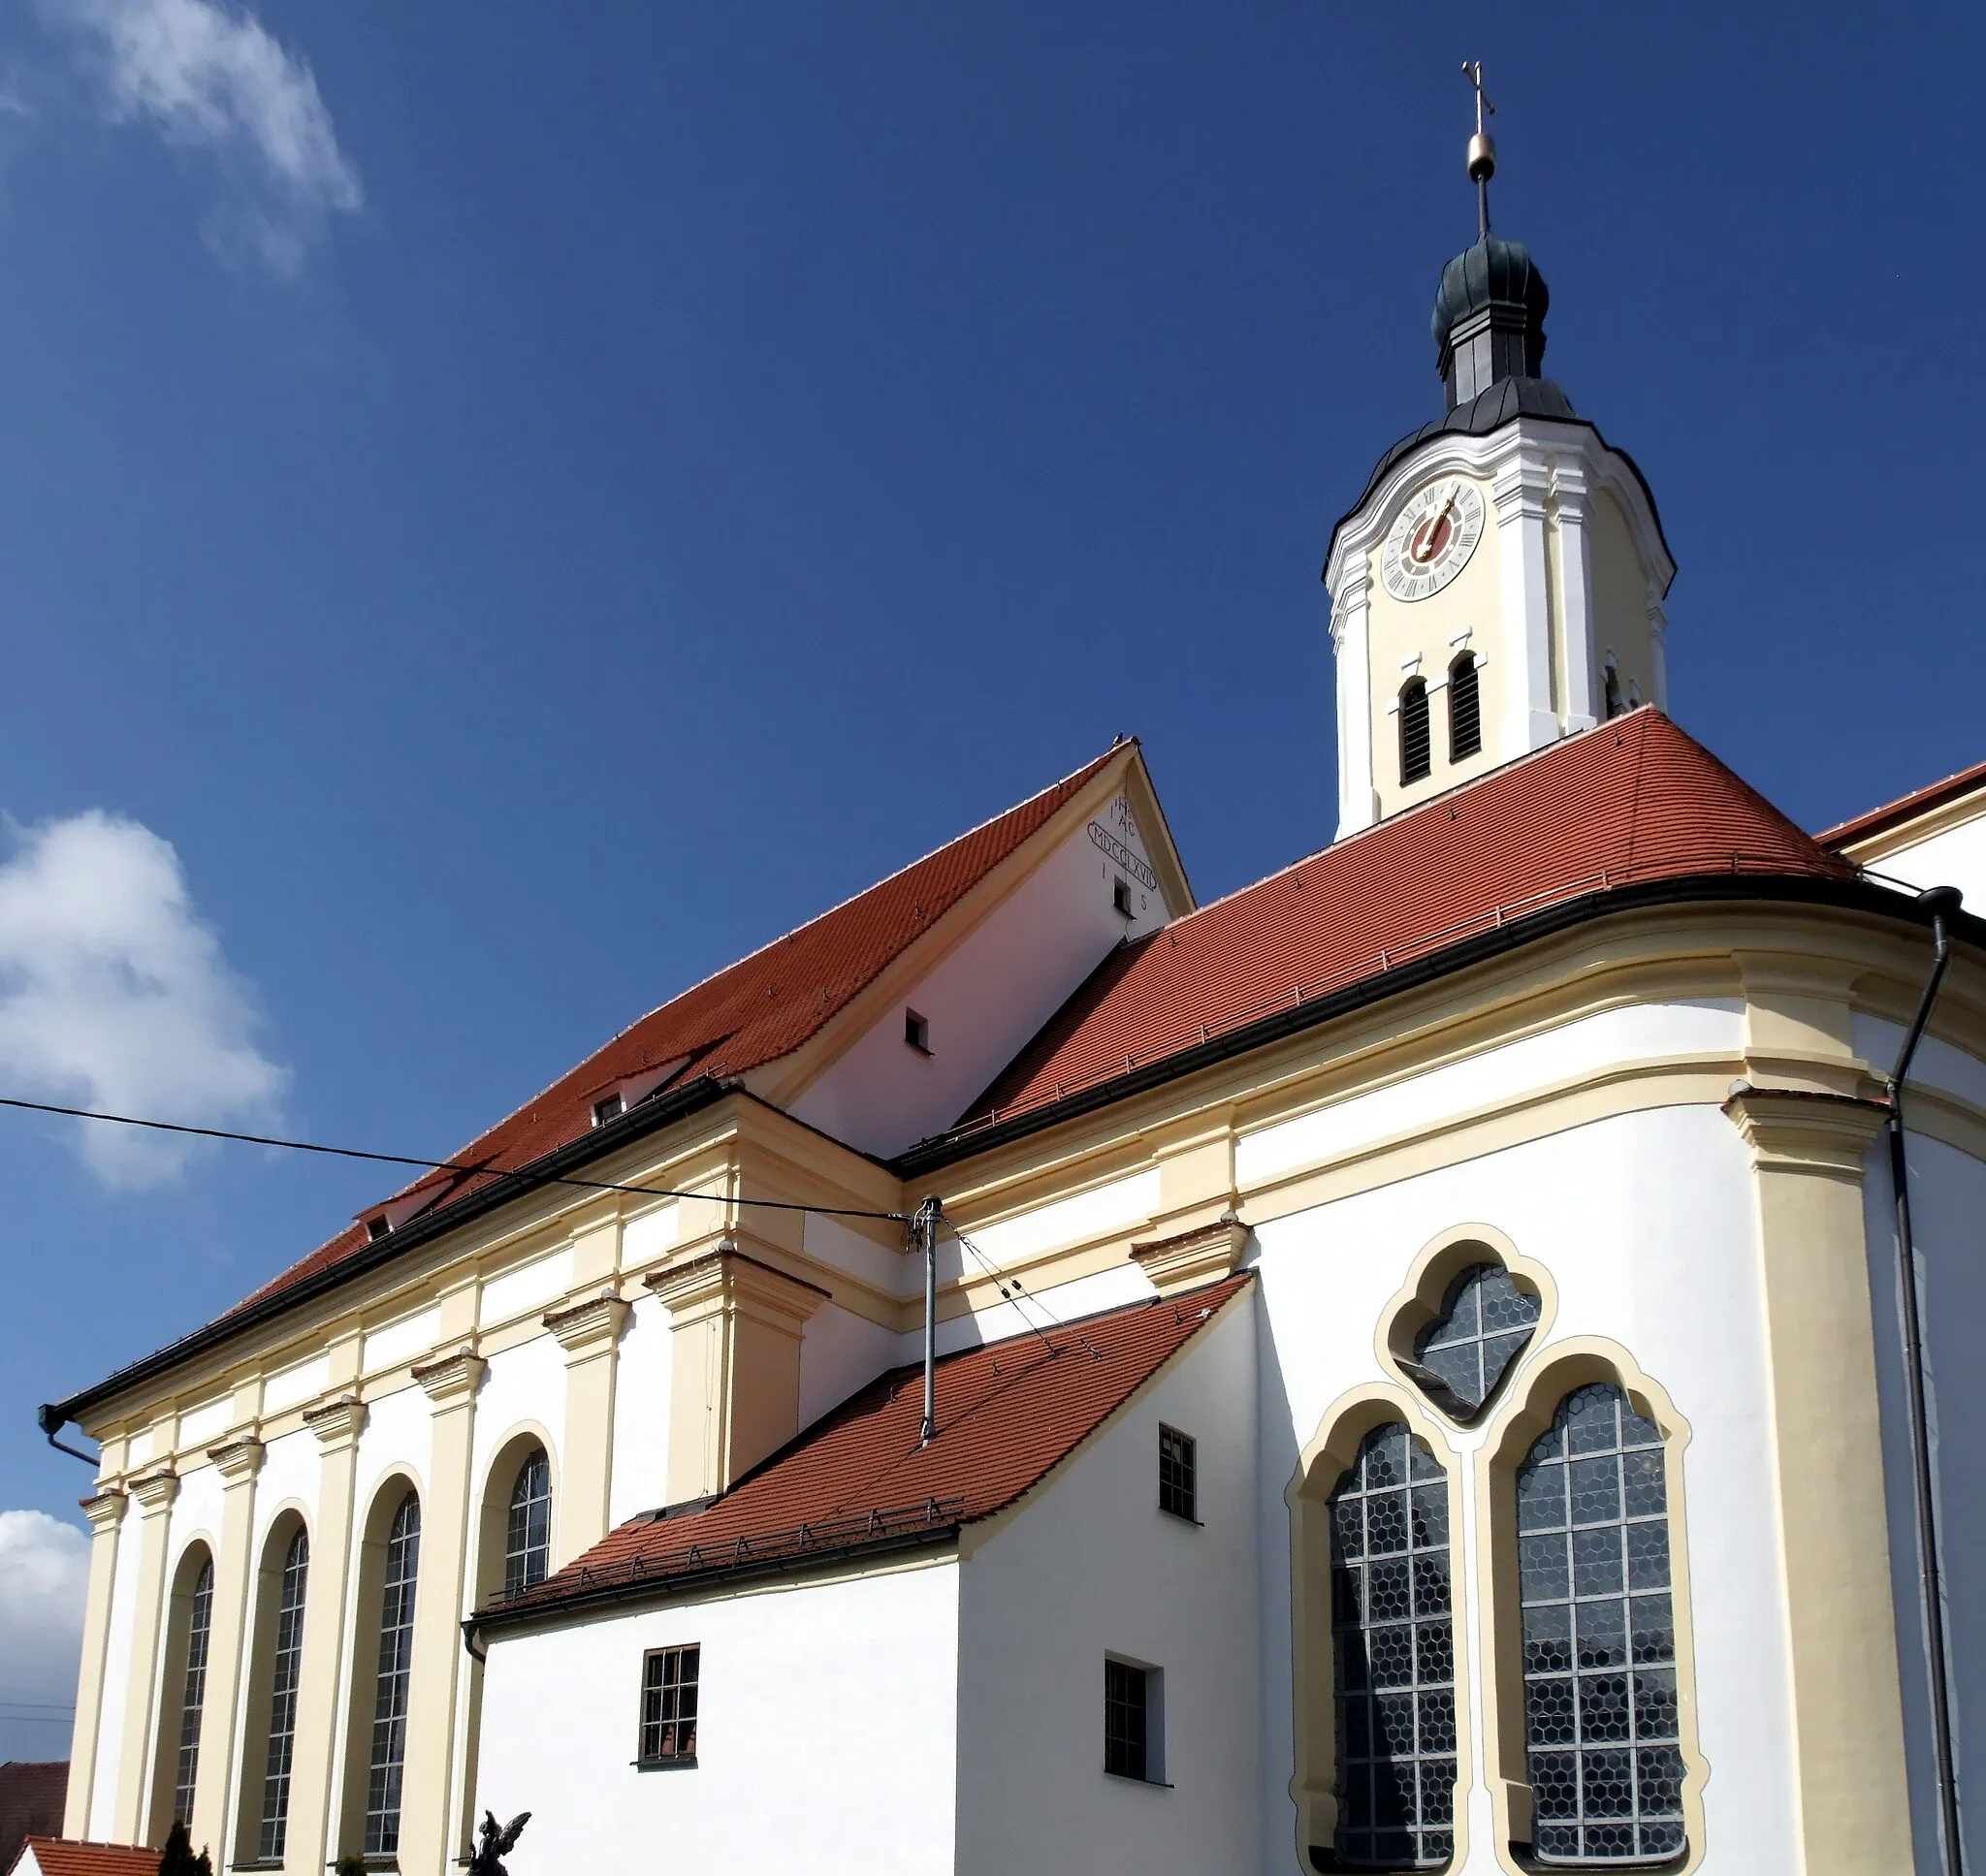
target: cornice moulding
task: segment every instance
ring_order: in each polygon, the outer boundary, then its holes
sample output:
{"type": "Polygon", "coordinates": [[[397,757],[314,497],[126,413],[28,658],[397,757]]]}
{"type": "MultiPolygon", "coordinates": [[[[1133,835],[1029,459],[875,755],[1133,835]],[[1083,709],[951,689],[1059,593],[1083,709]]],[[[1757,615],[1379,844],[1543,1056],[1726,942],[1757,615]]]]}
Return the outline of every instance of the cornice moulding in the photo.
{"type": "Polygon", "coordinates": [[[455,1351],[412,1367],[411,1376],[437,1406],[470,1398],[479,1386],[489,1364],[467,1344],[455,1351]]]}
{"type": "Polygon", "coordinates": [[[1160,1295],[1169,1297],[1231,1276],[1237,1266],[1248,1237],[1248,1227],[1232,1210],[1213,1222],[1163,1239],[1132,1243],[1131,1256],[1153,1283],[1160,1295]]]}
{"type": "Polygon", "coordinates": [[[304,1411],[303,1417],[325,1450],[330,1451],[355,1442],[364,1426],[368,1410],[356,1394],[346,1394],[332,1398],[304,1411]]]}
{"type": "Polygon", "coordinates": [[[678,1324],[728,1308],[753,1307],[758,1313],[797,1328],[830,1296],[826,1289],[788,1275],[740,1251],[733,1240],[725,1239],[713,1251],[649,1275],[644,1286],[662,1302],[678,1324]]]}
{"type": "Polygon", "coordinates": [[[629,1311],[629,1305],[610,1289],[600,1295],[545,1313],[541,1320],[569,1355],[590,1353],[607,1348],[617,1341],[629,1311]]]}
{"type": "Polygon", "coordinates": [[[1890,1109],[1886,1102],[1841,1095],[1795,1089],[1759,1089],[1740,1082],[1722,1106],[1750,1149],[1758,1171],[1804,1173],[1860,1182],[1865,1151],[1888,1120],[1890,1109]]]}
{"type": "Polygon", "coordinates": [[[177,1494],[179,1482],[176,1473],[169,1467],[140,1475],[125,1480],[127,1489],[138,1499],[144,1515],[148,1516],[169,1508],[177,1494]]]}
{"type": "Polygon", "coordinates": [[[109,1488],[77,1502],[97,1533],[114,1530],[121,1521],[128,1507],[128,1495],[120,1489],[109,1488]]]}
{"type": "Polygon", "coordinates": [[[229,1484],[253,1478],[260,1469],[265,1453],[264,1444],[250,1433],[208,1448],[207,1455],[229,1484]]]}

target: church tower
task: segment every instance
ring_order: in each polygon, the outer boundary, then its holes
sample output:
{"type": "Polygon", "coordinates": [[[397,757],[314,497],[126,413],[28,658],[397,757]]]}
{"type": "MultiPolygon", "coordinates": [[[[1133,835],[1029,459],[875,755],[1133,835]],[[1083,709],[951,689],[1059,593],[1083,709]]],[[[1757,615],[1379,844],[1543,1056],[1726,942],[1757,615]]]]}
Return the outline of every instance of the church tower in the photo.
{"type": "Polygon", "coordinates": [[[1464,68],[1477,87],[1478,129],[1469,145],[1469,175],[1479,190],[1479,239],[1443,269],[1430,325],[1447,410],[1382,457],[1357,505],[1335,525],[1325,570],[1337,672],[1340,839],[1541,747],[1647,701],[1666,707],[1663,603],[1675,571],[1650,492],[1630,458],[1610,446],[1542,368],[1549,290],[1525,247],[1490,234],[1487,190],[1496,152],[1484,127],[1480,67],[1464,68]]]}

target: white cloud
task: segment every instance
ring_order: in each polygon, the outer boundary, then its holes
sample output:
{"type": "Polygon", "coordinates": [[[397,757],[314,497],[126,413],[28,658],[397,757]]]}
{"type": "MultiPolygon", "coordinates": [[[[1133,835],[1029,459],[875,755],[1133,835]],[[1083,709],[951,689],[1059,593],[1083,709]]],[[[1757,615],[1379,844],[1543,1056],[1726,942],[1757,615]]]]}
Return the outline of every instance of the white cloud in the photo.
{"type": "Polygon", "coordinates": [[[252,15],[216,0],[40,0],[48,24],[77,38],[112,121],[147,124],[174,145],[211,153],[234,188],[208,227],[209,239],[224,252],[244,244],[278,272],[295,273],[333,212],[354,212],[364,204],[359,175],[340,145],[309,65],[275,40],[252,15]]]}
{"type": "MultiPolygon", "coordinates": [[[[75,1699],[89,1563],[89,1539],[80,1531],[37,1510],[0,1510],[0,1699],[12,1703],[66,1703],[75,1699]]],[[[66,1758],[68,1737],[60,1725],[21,1722],[8,1730],[35,1759],[66,1758]]]]}
{"type": "MultiPolygon", "coordinates": [[[[0,1092],[114,1112],[207,1126],[270,1118],[287,1076],[255,1046],[258,1020],[246,986],[228,965],[215,933],[198,914],[173,845],[137,822],[93,811],[18,833],[18,850],[0,867],[0,1092]]],[[[139,1187],[174,1177],[192,1150],[185,1137],[79,1121],[80,1150],[96,1175],[114,1187],[139,1187]]]]}

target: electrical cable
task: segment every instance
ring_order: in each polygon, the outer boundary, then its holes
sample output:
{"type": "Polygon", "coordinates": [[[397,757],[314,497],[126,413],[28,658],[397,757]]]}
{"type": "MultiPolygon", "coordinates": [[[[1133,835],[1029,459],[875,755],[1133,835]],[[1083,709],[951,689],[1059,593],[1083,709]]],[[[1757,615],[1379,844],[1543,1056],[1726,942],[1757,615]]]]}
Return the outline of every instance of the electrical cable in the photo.
{"type": "Polygon", "coordinates": [[[554,1184],[603,1192],[618,1192],[656,1197],[699,1198],[718,1203],[907,1224],[908,1213],[817,1206],[799,1202],[717,1194],[592,1180],[571,1176],[545,1176],[532,1173],[529,1167],[509,1169],[364,1150],[110,1113],[1,1096],[1,1107],[340,1158],[539,1184],[554,1184]]]}
{"type": "MultiPolygon", "coordinates": [[[[1003,1270],[947,1219],[941,1210],[940,1216],[957,1240],[992,1276],[1004,1296],[1009,1295],[1007,1287],[1010,1284],[1021,1299],[1032,1304],[1044,1315],[1055,1327],[1074,1336],[1095,1359],[1103,1360],[1101,1353],[1080,1330],[1062,1320],[1046,1303],[1027,1290],[1018,1276],[1003,1270]]],[[[1042,1331],[1030,1322],[1023,1313],[1021,1320],[1053,1349],[1042,1331]]]]}

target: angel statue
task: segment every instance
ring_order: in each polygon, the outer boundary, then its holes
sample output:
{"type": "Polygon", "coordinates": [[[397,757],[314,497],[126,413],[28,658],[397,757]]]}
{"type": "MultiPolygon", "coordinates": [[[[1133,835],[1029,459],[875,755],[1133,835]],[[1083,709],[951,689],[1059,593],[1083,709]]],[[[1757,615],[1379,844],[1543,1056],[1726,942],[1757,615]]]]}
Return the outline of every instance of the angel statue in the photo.
{"type": "Polygon", "coordinates": [[[532,1815],[529,1810],[514,1817],[506,1826],[498,1827],[493,1812],[486,1810],[484,1821],[479,1829],[479,1845],[468,1865],[469,1876],[509,1876],[501,1858],[514,1849],[525,1826],[532,1815]]]}

